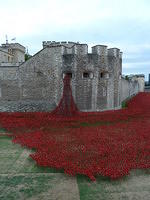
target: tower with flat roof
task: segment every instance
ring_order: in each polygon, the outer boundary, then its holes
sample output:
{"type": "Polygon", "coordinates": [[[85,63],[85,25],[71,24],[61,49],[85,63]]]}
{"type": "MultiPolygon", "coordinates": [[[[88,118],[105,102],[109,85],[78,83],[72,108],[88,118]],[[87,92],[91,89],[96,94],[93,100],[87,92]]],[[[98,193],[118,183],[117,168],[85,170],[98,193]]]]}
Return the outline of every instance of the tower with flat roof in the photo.
{"type": "Polygon", "coordinates": [[[5,43],[7,44],[2,44],[0,48],[0,49],[10,55],[11,55],[12,59],[9,60],[8,58],[8,62],[17,63],[21,63],[25,61],[25,47],[18,43],[5,43]]]}

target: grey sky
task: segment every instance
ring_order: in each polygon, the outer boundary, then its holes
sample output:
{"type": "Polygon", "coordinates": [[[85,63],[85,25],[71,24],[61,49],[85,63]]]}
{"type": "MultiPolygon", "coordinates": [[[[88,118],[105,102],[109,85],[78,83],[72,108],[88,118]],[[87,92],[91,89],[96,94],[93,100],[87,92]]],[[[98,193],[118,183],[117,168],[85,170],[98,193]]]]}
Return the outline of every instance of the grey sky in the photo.
{"type": "Polygon", "coordinates": [[[5,40],[5,36],[7,33],[9,40],[14,37],[16,37],[18,42],[28,47],[30,53],[33,54],[42,48],[42,40],[48,40],[63,41],[67,40],[72,41],[77,41],[90,44],[89,46],[97,44],[105,44],[109,47],[119,47],[123,53],[123,74],[145,73],[147,79],[147,74],[150,73],[150,1],[148,0],[80,0],[4,0],[0,0],[0,41],[2,44],[5,40]]]}

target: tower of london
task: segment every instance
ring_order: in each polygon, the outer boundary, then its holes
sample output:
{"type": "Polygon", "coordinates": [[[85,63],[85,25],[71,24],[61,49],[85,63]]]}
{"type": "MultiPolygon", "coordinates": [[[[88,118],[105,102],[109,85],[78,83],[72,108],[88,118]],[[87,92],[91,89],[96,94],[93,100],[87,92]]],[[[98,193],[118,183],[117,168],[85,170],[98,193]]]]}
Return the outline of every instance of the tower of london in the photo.
{"type": "Polygon", "coordinates": [[[0,47],[0,111],[51,111],[57,106],[61,98],[63,89],[63,79],[66,73],[71,77],[71,87],[74,100],[79,110],[84,111],[98,111],[118,109],[121,108],[121,103],[126,99],[144,90],[144,75],[137,75],[127,80],[122,76],[122,52],[117,48],[109,48],[104,45],[96,45],[91,48],[91,53],[89,53],[87,44],[83,44],[76,42],[66,42],[44,41],[42,49],[26,61],[24,60],[25,48],[18,43],[4,44],[0,47]]]}

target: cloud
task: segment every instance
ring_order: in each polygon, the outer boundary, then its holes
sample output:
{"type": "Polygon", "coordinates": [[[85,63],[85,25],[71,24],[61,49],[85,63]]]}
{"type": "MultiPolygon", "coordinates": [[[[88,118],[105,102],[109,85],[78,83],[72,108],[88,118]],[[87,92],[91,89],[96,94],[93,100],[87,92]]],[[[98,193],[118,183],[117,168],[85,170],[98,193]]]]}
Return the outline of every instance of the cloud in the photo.
{"type": "MultiPolygon", "coordinates": [[[[106,0],[108,1],[100,0],[95,0],[91,1],[83,0],[54,0],[56,1],[48,0],[25,0],[12,0],[6,0],[1,4],[0,11],[0,16],[3,20],[0,22],[3,26],[2,33],[16,34],[18,36],[23,35],[34,34],[47,31],[48,33],[63,32],[64,30],[77,29],[83,29],[94,24],[94,28],[102,27],[102,29],[106,30],[114,26],[114,30],[119,21],[120,26],[122,22],[126,27],[125,20],[136,20],[143,21],[150,19],[150,14],[148,5],[150,4],[147,1],[145,4],[140,1],[136,0],[129,1],[129,0],[124,1],[120,0],[106,0]],[[142,9],[145,12],[141,12],[142,9]]],[[[116,34],[122,30],[116,30],[116,34]]],[[[129,28],[126,30],[129,31],[129,28]]]]}
{"type": "MultiPolygon", "coordinates": [[[[143,68],[144,64],[146,66],[150,66],[150,61],[146,61],[148,62],[141,62],[127,63],[123,63],[123,64],[124,69],[128,69],[131,68],[129,69],[133,68],[131,69],[137,68],[135,69],[139,68],[143,68]]],[[[149,67],[149,69],[150,69],[150,68],[149,67]]]]}
{"type": "Polygon", "coordinates": [[[123,61],[126,71],[132,71],[129,69],[137,69],[137,63],[141,63],[146,72],[148,71],[148,65],[144,66],[144,63],[150,61],[149,57],[150,53],[150,39],[149,35],[150,29],[149,23],[150,19],[150,1],[148,0],[107,0],[94,0],[90,1],[84,0],[20,0],[6,0],[0,2],[0,25],[1,29],[0,34],[0,43],[4,42],[5,34],[8,34],[9,39],[16,37],[18,42],[22,43],[24,46],[28,46],[30,54],[34,54],[43,47],[41,45],[43,40],[52,40],[61,41],[67,40],[78,41],[89,44],[89,46],[97,44],[105,44],[109,47],[119,47],[123,53],[123,61]]]}

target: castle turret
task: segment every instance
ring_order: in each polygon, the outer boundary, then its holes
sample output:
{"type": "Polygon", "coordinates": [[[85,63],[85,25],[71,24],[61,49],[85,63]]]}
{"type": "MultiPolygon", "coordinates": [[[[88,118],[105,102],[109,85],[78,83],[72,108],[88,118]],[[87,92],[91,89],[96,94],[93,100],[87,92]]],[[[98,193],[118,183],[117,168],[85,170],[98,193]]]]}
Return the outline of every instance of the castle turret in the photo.
{"type": "Polygon", "coordinates": [[[7,51],[11,56],[12,54],[12,58],[11,62],[9,59],[8,62],[17,63],[21,63],[25,61],[25,47],[21,45],[18,43],[5,43],[7,44],[2,44],[1,48],[3,51],[7,51]]]}
{"type": "Polygon", "coordinates": [[[113,74],[114,96],[114,107],[117,108],[121,105],[121,99],[120,94],[121,82],[122,66],[122,52],[120,52],[120,49],[116,48],[112,48],[108,49],[108,57],[109,65],[112,70],[113,74]]]}
{"type": "Polygon", "coordinates": [[[88,45],[86,44],[75,44],[73,48],[73,53],[75,54],[86,55],[88,52],[88,45]]]}
{"type": "Polygon", "coordinates": [[[106,56],[107,56],[107,46],[103,45],[95,45],[97,46],[93,46],[92,49],[92,54],[97,54],[103,56],[101,55],[106,56]]]}
{"type": "Polygon", "coordinates": [[[109,48],[108,51],[108,56],[112,56],[120,58],[119,57],[121,56],[120,51],[120,49],[116,48],[109,48]]]}

